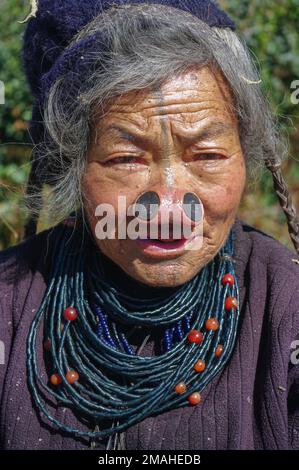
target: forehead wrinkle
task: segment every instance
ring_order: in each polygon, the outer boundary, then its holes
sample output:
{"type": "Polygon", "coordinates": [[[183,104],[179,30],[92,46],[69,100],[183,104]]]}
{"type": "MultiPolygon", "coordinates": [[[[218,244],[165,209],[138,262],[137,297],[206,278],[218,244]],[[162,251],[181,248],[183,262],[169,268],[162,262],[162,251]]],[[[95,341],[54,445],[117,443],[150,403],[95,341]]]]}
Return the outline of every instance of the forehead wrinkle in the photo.
{"type": "MultiPolygon", "coordinates": [[[[152,88],[152,91],[146,99],[138,101],[142,105],[142,109],[148,111],[155,108],[174,107],[183,103],[190,106],[196,102],[201,103],[212,101],[216,101],[218,104],[220,100],[225,103],[230,102],[231,98],[225,94],[218,84],[214,84],[209,86],[196,85],[189,88],[185,88],[185,83],[183,88],[175,88],[171,90],[164,89],[163,91],[161,87],[152,88]],[[215,98],[215,94],[219,95],[215,98]]],[[[125,102],[122,106],[126,106],[125,102]]]]}
{"type": "MultiPolygon", "coordinates": [[[[124,118],[124,122],[127,122],[136,128],[136,133],[142,137],[142,133],[146,132],[150,126],[150,119],[161,116],[169,115],[183,117],[193,116],[197,114],[205,114],[210,111],[219,112],[223,112],[220,108],[222,103],[217,100],[204,100],[199,103],[193,101],[189,103],[189,102],[165,105],[163,103],[159,106],[144,107],[127,110],[127,105],[119,105],[115,106],[115,109],[111,109],[110,116],[115,114],[115,119],[119,118],[124,118]],[[180,109],[180,107],[183,104],[184,106],[188,104],[188,110],[180,109]],[[215,106],[210,104],[214,102],[215,106]]],[[[102,133],[112,129],[123,128],[120,124],[111,124],[106,126],[102,132],[102,133]]],[[[222,110],[228,115],[232,115],[231,109],[228,109],[228,103],[224,101],[225,109],[222,110]]],[[[123,132],[127,132],[125,128],[123,131],[123,132]]],[[[184,121],[187,119],[181,119],[184,121]]],[[[101,127],[98,124],[97,127],[101,127]]]]}
{"type": "MultiPolygon", "coordinates": [[[[207,123],[195,129],[194,123],[188,123],[188,127],[181,127],[168,120],[172,129],[171,134],[177,137],[179,141],[188,143],[194,141],[207,140],[216,138],[225,135],[232,134],[234,131],[233,123],[228,123],[221,121],[207,123]]],[[[131,133],[131,131],[127,129],[120,124],[112,124],[102,131],[97,130],[97,138],[102,134],[106,138],[110,138],[114,135],[122,140],[137,144],[143,141],[151,145],[152,139],[149,135],[147,138],[146,134],[139,134],[135,135],[131,133]]],[[[158,119],[163,133],[163,138],[167,134],[165,118],[158,119]]],[[[171,145],[165,142],[162,157],[166,160],[171,147],[171,145]]]]}
{"type": "Polygon", "coordinates": [[[229,110],[229,103],[225,101],[221,102],[221,101],[215,99],[203,100],[197,102],[193,99],[192,101],[188,102],[184,101],[184,102],[181,101],[177,103],[166,104],[162,104],[149,107],[143,107],[139,110],[121,111],[122,114],[132,114],[134,113],[142,115],[145,118],[155,117],[155,115],[159,116],[166,115],[176,115],[191,114],[203,112],[207,110],[215,110],[219,111],[221,106],[225,107],[226,112],[230,111],[229,110]],[[184,110],[180,109],[182,105],[188,105],[188,110],[184,110]],[[211,103],[215,103],[215,106],[211,105],[211,103]]]}

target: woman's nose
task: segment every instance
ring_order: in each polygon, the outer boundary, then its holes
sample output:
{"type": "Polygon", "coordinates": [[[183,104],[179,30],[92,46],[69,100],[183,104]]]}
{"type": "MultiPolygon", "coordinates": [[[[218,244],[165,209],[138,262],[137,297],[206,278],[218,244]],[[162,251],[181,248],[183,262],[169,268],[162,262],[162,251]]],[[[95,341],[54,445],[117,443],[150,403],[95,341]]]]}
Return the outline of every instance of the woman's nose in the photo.
{"type": "Polygon", "coordinates": [[[135,202],[135,215],[140,222],[146,223],[151,222],[159,224],[165,223],[165,220],[171,223],[180,225],[184,224],[188,224],[192,227],[202,222],[203,216],[203,205],[199,198],[195,193],[178,189],[170,192],[161,190],[155,191],[147,191],[138,196],[135,202]]]}

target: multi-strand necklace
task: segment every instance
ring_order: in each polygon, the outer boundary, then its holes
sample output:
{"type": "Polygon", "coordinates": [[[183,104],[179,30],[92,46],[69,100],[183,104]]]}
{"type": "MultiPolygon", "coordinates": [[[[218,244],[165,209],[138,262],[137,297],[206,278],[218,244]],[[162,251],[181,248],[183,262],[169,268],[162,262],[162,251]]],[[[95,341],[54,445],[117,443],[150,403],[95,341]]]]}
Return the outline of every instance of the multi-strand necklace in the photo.
{"type": "Polygon", "coordinates": [[[234,235],[232,230],[226,242],[212,261],[205,265],[195,277],[179,287],[163,290],[157,289],[157,294],[148,298],[135,298],[117,287],[117,283],[107,279],[101,253],[87,231],[82,238],[82,233],[61,224],[54,228],[51,253],[54,260],[46,293],[32,323],[28,337],[27,358],[29,386],[36,405],[45,416],[60,429],[73,435],[89,437],[94,440],[108,438],[147,418],[178,407],[198,405],[201,400],[201,392],[226,364],[233,350],[238,329],[239,309],[239,294],[232,256],[234,235]],[[163,332],[162,354],[151,356],[140,356],[130,343],[128,328],[138,327],[150,329],[152,337],[158,329],[163,332]],[[43,399],[43,390],[64,407],[68,407],[97,428],[92,431],[74,429],[59,421],[50,414],[43,399]],[[47,382],[43,380],[37,366],[37,332],[43,320],[44,344],[52,369],[47,382]]]}

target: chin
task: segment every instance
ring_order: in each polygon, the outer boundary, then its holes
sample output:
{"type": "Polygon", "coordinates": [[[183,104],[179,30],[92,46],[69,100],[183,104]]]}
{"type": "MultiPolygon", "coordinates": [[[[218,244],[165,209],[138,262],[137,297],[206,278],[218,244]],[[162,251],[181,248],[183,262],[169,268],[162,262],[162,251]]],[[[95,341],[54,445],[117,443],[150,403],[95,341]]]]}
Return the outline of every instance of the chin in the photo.
{"type": "Polygon", "coordinates": [[[159,262],[150,265],[141,263],[128,273],[132,277],[136,280],[151,287],[177,287],[187,282],[191,279],[198,273],[199,269],[194,267],[191,268],[180,260],[176,261],[172,260],[168,261],[159,262]]]}

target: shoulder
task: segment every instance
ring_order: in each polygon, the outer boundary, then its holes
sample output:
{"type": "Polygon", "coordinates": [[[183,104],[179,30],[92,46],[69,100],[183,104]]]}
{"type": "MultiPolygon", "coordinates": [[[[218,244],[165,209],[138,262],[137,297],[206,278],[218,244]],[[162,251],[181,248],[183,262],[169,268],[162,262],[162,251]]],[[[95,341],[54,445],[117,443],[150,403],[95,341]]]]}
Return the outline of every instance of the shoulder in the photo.
{"type": "Polygon", "coordinates": [[[4,250],[0,251],[0,288],[5,288],[12,284],[24,276],[36,271],[41,260],[42,255],[46,254],[45,251],[47,240],[50,234],[53,229],[48,229],[30,237],[14,246],[8,248],[4,250]]]}
{"type": "Polygon", "coordinates": [[[286,276],[293,280],[294,284],[299,284],[299,257],[296,252],[285,246],[268,234],[262,231],[257,229],[241,220],[237,219],[235,226],[237,243],[237,256],[248,258],[248,262],[258,265],[270,275],[275,273],[286,276]]]}
{"type": "Polygon", "coordinates": [[[38,297],[46,282],[50,253],[50,239],[55,233],[55,227],[34,235],[12,247],[0,251],[0,313],[1,321],[16,327],[21,317],[26,300],[30,291],[32,297],[38,297]]]}
{"type": "Polygon", "coordinates": [[[291,335],[296,335],[299,330],[299,257],[295,252],[283,245],[272,237],[262,231],[256,229],[240,220],[235,223],[236,243],[236,259],[237,269],[241,274],[241,281],[244,285],[248,294],[248,300],[251,309],[259,310],[264,317],[264,321],[268,322],[268,326],[277,334],[279,329],[283,329],[286,327],[291,335]]]}

